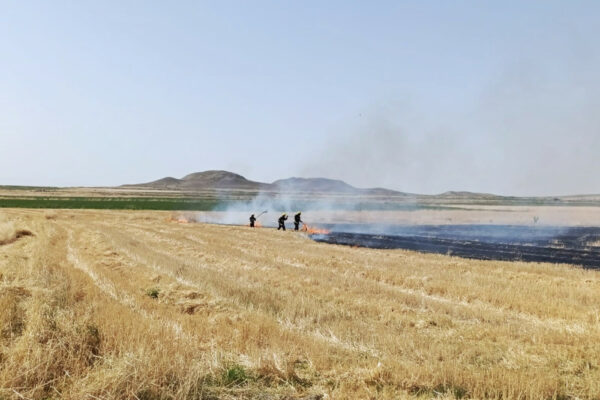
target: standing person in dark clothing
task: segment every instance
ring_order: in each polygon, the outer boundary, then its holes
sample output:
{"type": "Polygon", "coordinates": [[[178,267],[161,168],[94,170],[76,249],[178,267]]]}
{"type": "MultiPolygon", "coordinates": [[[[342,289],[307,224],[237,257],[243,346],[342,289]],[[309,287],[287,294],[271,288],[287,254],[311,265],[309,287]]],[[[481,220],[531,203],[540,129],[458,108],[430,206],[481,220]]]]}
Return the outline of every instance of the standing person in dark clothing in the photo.
{"type": "Polygon", "coordinates": [[[288,218],[287,214],[285,213],[281,215],[278,220],[278,230],[283,229],[284,231],[286,230],[285,223],[285,222],[288,218]]]}
{"type": "Polygon", "coordinates": [[[301,212],[298,212],[294,217],[294,230],[297,231],[299,230],[299,224],[303,222],[301,219],[301,212]]]}
{"type": "Polygon", "coordinates": [[[254,214],[252,214],[249,219],[250,223],[250,227],[255,227],[255,222],[257,218],[256,218],[254,214]]]}

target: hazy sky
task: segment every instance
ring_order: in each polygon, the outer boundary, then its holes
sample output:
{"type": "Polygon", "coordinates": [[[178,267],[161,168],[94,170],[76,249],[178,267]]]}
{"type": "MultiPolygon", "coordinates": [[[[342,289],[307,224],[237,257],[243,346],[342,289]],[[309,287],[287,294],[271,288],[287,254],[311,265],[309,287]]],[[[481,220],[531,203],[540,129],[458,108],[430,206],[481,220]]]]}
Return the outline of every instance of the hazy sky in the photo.
{"type": "Polygon", "coordinates": [[[268,181],[291,176],[321,176],[339,178],[361,187],[383,186],[411,192],[436,193],[455,189],[518,195],[600,193],[600,1],[271,1],[158,2],[142,1],[0,1],[0,184],[41,185],[114,185],[140,182],[209,169],[228,169],[255,180],[268,181]]]}

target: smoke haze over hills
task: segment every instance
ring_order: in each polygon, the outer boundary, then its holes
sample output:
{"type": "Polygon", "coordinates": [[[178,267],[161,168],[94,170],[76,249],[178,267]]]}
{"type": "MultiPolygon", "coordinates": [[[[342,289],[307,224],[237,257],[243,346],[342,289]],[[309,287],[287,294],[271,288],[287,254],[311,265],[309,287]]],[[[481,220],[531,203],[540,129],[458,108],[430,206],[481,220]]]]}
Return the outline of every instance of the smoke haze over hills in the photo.
{"type": "Polygon", "coordinates": [[[600,115],[597,111],[600,106],[600,63],[597,52],[583,50],[574,44],[563,59],[550,67],[528,59],[507,70],[493,81],[466,107],[451,113],[431,105],[429,114],[424,111],[429,106],[415,102],[407,104],[382,104],[360,115],[355,126],[349,126],[331,137],[327,145],[303,167],[303,172],[309,176],[321,173],[329,177],[339,177],[360,186],[374,182],[398,190],[432,194],[450,190],[483,191],[506,195],[554,195],[600,193],[600,182],[595,175],[600,168],[600,115]],[[560,79],[555,78],[552,69],[561,71],[560,79]]]}

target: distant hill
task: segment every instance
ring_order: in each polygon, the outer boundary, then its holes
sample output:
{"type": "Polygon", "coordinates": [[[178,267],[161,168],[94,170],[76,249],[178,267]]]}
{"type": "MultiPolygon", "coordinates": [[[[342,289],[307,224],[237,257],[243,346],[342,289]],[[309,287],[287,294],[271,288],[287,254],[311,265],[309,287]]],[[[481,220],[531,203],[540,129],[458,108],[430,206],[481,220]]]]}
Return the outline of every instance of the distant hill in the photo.
{"type": "MultiPolygon", "coordinates": [[[[158,189],[175,189],[180,186],[182,180],[171,177],[166,177],[159,180],[145,184],[141,184],[140,186],[147,186],[158,189]]],[[[137,185],[123,185],[123,187],[135,186],[139,186],[137,185]]]]}
{"type": "Polygon", "coordinates": [[[121,185],[122,188],[132,188],[162,190],[191,191],[226,189],[230,190],[245,190],[279,192],[308,193],[332,193],[366,195],[404,195],[404,193],[381,188],[365,189],[356,188],[340,180],[321,178],[301,178],[295,177],[278,180],[272,183],[264,183],[249,180],[238,174],[221,170],[210,170],[190,174],[180,179],[169,177],[146,183],[121,185]]]}
{"type": "Polygon", "coordinates": [[[423,195],[406,193],[383,188],[357,188],[341,180],[322,178],[308,178],[294,177],[277,180],[271,183],[252,181],[239,174],[222,170],[211,170],[192,173],[181,178],[167,177],[147,183],[123,185],[119,188],[149,190],[164,190],[186,192],[201,192],[219,190],[254,192],[305,194],[331,194],[365,196],[392,197],[397,199],[401,197],[403,201],[440,202],[451,204],[461,204],[467,202],[483,202],[493,204],[500,202],[547,204],[564,201],[569,202],[594,202],[600,199],[599,195],[581,196],[549,197],[524,197],[502,196],[492,194],[463,191],[450,191],[435,195],[423,195]]]}
{"type": "MultiPolygon", "coordinates": [[[[250,180],[241,175],[232,172],[221,170],[207,170],[209,171],[191,173],[181,178],[167,177],[147,183],[123,185],[119,188],[146,190],[164,190],[189,193],[222,190],[230,191],[261,192],[273,194],[285,193],[311,195],[311,194],[386,197],[394,198],[401,201],[438,202],[450,204],[461,204],[467,202],[478,202],[494,204],[501,202],[546,204],[561,202],[563,198],[539,197],[524,197],[502,196],[492,194],[463,191],[450,191],[434,195],[425,195],[406,193],[383,188],[357,188],[341,180],[324,178],[310,178],[294,177],[277,180],[271,183],[267,183],[250,180]]],[[[570,196],[564,201],[598,201],[598,196],[570,196]]]]}
{"type": "Polygon", "coordinates": [[[181,178],[167,177],[145,183],[121,185],[117,188],[99,187],[81,187],[65,188],[10,186],[0,186],[0,191],[12,197],[18,192],[28,195],[39,193],[63,192],[65,190],[73,191],[79,195],[89,189],[95,195],[108,195],[113,196],[117,193],[130,195],[129,191],[138,193],[151,190],[153,195],[175,197],[180,195],[192,197],[217,194],[236,200],[252,198],[259,193],[277,197],[282,194],[289,194],[301,199],[311,199],[313,195],[330,195],[342,197],[361,197],[361,201],[368,200],[409,204],[450,205],[526,205],[543,206],[570,205],[600,206],[600,194],[545,196],[532,196],[524,197],[464,191],[450,191],[438,194],[420,194],[400,192],[384,188],[357,188],[341,180],[324,178],[308,178],[294,177],[277,180],[271,183],[267,183],[250,180],[241,175],[223,170],[211,170],[192,173],[181,178]]]}
{"type": "Polygon", "coordinates": [[[180,179],[169,177],[146,183],[121,185],[121,187],[128,188],[163,189],[172,190],[192,191],[199,190],[230,189],[251,190],[260,190],[264,188],[266,184],[251,181],[240,175],[226,171],[218,170],[208,170],[210,171],[199,172],[190,174],[180,179]]]}
{"type": "Polygon", "coordinates": [[[209,171],[199,172],[190,174],[182,178],[181,182],[181,186],[186,189],[206,188],[223,189],[233,189],[258,190],[265,186],[265,184],[249,180],[242,176],[231,172],[219,170],[211,170],[209,171]]]}
{"type": "Polygon", "coordinates": [[[358,189],[340,180],[336,180],[323,178],[301,178],[294,177],[286,179],[278,180],[272,183],[273,187],[281,191],[306,192],[326,192],[349,193],[355,193],[358,189]]]}
{"type": "Polygon", "coordinates": [[[473,199],[481,199],[500,198],[504,196],[485,193],[480,193],[465,191],[448,191],[434,196],[441,198],[456,199],[468,198],[473,199]]]}

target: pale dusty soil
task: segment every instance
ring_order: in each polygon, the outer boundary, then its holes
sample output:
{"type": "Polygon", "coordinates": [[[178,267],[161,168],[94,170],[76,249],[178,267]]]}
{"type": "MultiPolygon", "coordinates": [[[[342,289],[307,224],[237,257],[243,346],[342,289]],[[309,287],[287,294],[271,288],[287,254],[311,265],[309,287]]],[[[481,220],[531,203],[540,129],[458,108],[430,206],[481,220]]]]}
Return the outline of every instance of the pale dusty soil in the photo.
{"type": "MultiPolygon", "coordinates": [[[[542,225],[577,226],[600,226],[600,207],[560,207],[540,206],[536,207],[522,206],[456,206],[455,209],[400,211],[303,211],[303,219],[308,223],[314,224],[323,223],[354,223],[387,224],[480,224],[534,225],[534,217],[538,217],[537,224],[542,225]]],[[[194,217],[201,221],[246,224],[249,216],[249,212],[207,212],[187,213],[183,212],[178,214],[194,217]]],[[[275,225],[280,213],[271,211],[259,219],[264,225],[275,225]]]]}
{"type": "Polygon", "coordinates": [[[478,261],[398,250],[388,251],[333,246],[313,242],[303,234],[265,229],[171,222],[167,212],[0,210],[5,236],[22,229],[33,233],[0,247],[0,397],[7,399],[89,399],[310,398],[452,398],[457,397],[519,399],[582,398],[600,398],[600,273],[563,265],[478,261]]]}

